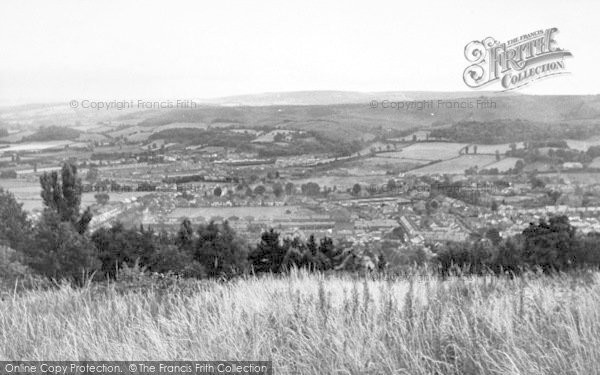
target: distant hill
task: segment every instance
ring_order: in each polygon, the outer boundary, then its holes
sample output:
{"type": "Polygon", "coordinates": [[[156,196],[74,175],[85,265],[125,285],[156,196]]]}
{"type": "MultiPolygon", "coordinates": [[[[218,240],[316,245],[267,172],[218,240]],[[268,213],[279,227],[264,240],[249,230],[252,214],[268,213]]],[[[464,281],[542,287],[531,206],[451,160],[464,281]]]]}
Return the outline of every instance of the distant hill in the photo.
{"type": "Polygon", "coordinates": [[[25,128],[36,129],[41,125],[66,125],[86,130],[96,128],[100,125],[107,131],[123,126],[142,126],[149,132],[155,127],[177,123],[198,123],[224,127],[304,130],[316,132],[331,139],[355,140],[368,139],[390,132],[402,132],[445,127],[461,122],[499,123],[506,120],[520,120],[535,123],[538,129],[550,129],[565,125],[577,133],[577,126],[600,130],[600,95],[576,96],[547,96],[481,91],[449,92],[403,91],[378,92],[316,91],[300,91],[236,96],[208,100],[194,109],[146,109],[108,110],[70,109],[67,102],[62,108],[55,104],[47,108],[35,105],[0,109],[0,120],[6,122],[12,130],[25,128]],[[433,105],[417,109],[371,108],[371,100],[394,102],[433,101],[433,105]],[[478,101],[493,103],[493,107],[477,108],[478,101]]]}
{"type": "Polygon", "coordinates": [[[278,92],[231,96],[213,99],[201,100],[202,103],[212,105],[237,106],[261,106],[284,105],[326,105],[349,104],[363,104],[375,99],[376,100],[405,101],[408,100],[441,99],[446,99],[465,98],[482,96],[513,96],[518,94],[510,93],[483,91],[445,92],[409,91],[367,92],[339,91],[296,91],[294,92],[278,92]]]}

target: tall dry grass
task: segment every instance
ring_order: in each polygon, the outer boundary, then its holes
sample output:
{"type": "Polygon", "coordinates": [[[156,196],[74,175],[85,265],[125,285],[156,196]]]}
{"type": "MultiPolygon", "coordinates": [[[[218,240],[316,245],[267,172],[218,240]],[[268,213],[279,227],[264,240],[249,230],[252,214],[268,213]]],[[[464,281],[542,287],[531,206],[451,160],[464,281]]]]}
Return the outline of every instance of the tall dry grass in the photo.
{"type": "Polygon", "coordinates": [[[93,286],[77,289],[66,286],[51,290],[30,291],[5,297],[0,304],[0,358],[14,360],[273,360],[276,374],[589,374],[600,373],[600,274],[526,277],[511,280],[492,277],[455,278],[444,281],[434,277],[397,280],[364,280],[343,276],[326,276],[294,272],[285,278],[268,277],[243,279],[227,283],[201,282],[167,291],[160,289],[121,292],[117,288],[93,286]]]}

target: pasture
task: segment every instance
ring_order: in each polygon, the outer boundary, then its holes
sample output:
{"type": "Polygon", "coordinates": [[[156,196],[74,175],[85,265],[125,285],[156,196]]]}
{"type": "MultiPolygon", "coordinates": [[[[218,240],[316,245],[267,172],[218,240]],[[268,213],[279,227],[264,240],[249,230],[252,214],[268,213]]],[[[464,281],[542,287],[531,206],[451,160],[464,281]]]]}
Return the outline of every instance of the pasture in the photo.
{"type": "Polygon", "coordinates": [[[92,360],[100,358],[115,360],[272,360],[276,374],[554,374],[596,374],[600,369],[600,276],[597,272],[581,275],[539,276],[530,275],[520,278],[474,277],[452,278],[445,281],[434,277],[412,277],[387,280],[355,278],[293,272],[288,277],[248,277],[227,282],[201,281],[178,282],[168,285],[138,279],[127,286],[99,284],[76,289],[66,285],[48,290],[36,290],[7,295],[0,307],[0,357],[4,359],[35,360],[92,360]]]}
{"type": "Polygon", "coordinates": [[[575,149],[581,151],[587,151],[589,147],[596,146],[600,146],[600,137],[596,136],[586,140],[566,140],[567,144],[571,149],[575,149]]]}
{"type": "MultiPolygon", "coordinates": [[[[477,144],[477,153],[480,154],[495,154],[497,150],[501,155],[503,155],[512,148],[510,148],[510,143],[505,143],[503,144],[487,145],[477,144]]],[[[522,142],[518,142],[514,144],[519,148],[523,148],[524,146],[522,142]]]]}
{"type": "Polygon", "coordinates": [[[485,169],[491,169],[496,168],[500,172],[505,172],[510,169],[515,167],[516,162],[522,159],[512,157],[508,157],[501,160],[485,166],[485,169]]]}
{"type": "Polygon", "coordinates": [[[0,152],[28,152],[39,151],[49,149],[61,149],[70,144],[75,143],[71,141],[50,141],[48,142],[31,142],[15,144],[12,144],[5,148],[0,149],[0,152]]]}
{"type": "Polygon", "coordinates": [[[592,162],[588,165],[588,168],[600,169],[600,157],[595,157],[592,162]]]}
{"type": "Polygon", "coordinates": [[[496,161],[495,156],[491,155],[463,155],[452,159],[443,161],[410,171],[408,173],[417,175],[438,174],[464,174],[465,170],[474,167],[478,167],[479,169],[486,168],[490,164],[496,161]]]}
{"type": "Polygon", "coordinates": [[[425,142],[411,145],[404,148],[401,150],[399,157],[410,159],[429,160],[429,161],[438,160],[447,160],[459,156],[459,151],[468,144],[460,143],[437,142],[425,142]]]}

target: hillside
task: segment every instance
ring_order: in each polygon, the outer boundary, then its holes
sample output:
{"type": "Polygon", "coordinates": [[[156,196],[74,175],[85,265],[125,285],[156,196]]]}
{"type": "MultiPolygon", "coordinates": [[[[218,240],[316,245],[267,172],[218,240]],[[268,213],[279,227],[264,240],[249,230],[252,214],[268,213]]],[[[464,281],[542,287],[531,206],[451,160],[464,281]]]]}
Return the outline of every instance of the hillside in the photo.
{"type": "Polygon", "coordinates": [[[313,130],[331,139],[360,140],[388,130],[405,131],[421,128],[445,126],[464,121],[494,122],[500,120],[520,120],[534,122],[543,128],[551,124],[594,127],[600,122],[600,96],[537,96],[483,92],[393,92],[365,93],[327,91],[317,92],[273,93],[215,99],[191,109],[135,109],[119,110],[113,109],[100,111],[80,108],[70,109],[67,104],[51,106],[51,110],[28,106],[0,108],[0,119],[13,129],[35,128],[41,126],[68,126],[83,130],[92,129],[101,124],[110,128],[137,125],[149,128],[176,123],[202,123],[226,127],[249,128],[277,128],[301,130],[313,130]],[[431,101],[428,107],[407,109],[383,108],[382,102],[402,101],[405,106],[414,101],[431,101]],[[494,102],[494,107],[477,108],[478,101],[494,102]],[[378,108],[371,108],[370,103],[373,99],[379,103],[378,108]]]}

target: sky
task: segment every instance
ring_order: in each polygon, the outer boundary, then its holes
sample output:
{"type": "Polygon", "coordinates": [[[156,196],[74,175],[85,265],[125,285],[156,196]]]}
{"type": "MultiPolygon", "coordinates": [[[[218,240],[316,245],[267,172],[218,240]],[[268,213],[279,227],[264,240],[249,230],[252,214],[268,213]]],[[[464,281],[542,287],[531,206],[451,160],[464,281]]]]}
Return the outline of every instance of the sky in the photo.
{"type": "Polygon", "coordinates": [[[491,36],[503,42],[535,30],[558,27],[558,46],[572,51],[573,57],[566,60],[568,74],[536,82],[518,91],[530,94],[596,94],[600,92],[600,49],[596,46],[600,31],[600,0],[576,0],[569,3],[557,0],[453,1],[408,2],[400,1],[258,0],[254,1],[176,1],[1,0],[0,5],[0,102],[16,103],[94,99],[113,100],[136,99],[195,99],[254,93],[309,90],[380,91],[470,91],[461,76],[468,63],[464,56],[465,44],[491,36]]]}

